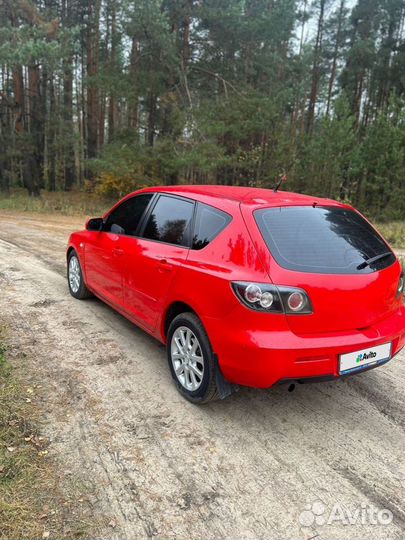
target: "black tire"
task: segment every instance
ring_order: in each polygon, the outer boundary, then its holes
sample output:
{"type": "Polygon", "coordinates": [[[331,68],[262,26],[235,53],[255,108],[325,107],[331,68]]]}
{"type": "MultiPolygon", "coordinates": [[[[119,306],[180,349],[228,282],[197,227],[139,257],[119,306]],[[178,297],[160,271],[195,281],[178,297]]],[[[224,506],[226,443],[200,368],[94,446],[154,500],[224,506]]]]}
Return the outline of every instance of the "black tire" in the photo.
{"type": "Polygon", "coordinates": [[[177,388],[181,395],[191,402],[197,404],[204,404],[219,398],[217,383],[217,364],[208,336],[202,323],[194,313],[186,312],[175,317],[169,327],[167,339],[167,357],[169,366],[172,376],[177,388]],[[172,338],[175,333],[180,327],[184,327],[190,330],[198,340],[198,349],[204,362],[203,373],[199,387],[194,391],[186,388],[179,379],[176,374],[172,359],[172,338]]]}
{"type": "Polygon", "coordinates": [[[89,290],[86,285],[83,278],[83,274],[80,263],[79,258],[76,251],[72,250],[68,255],[67,264],[67,277],[70,294],[75,298],[80,300],[89,298],[93,296],[93,295],[89,290]],[[77,261],[78,269],[78,273],[79,285],[77,291],[75,286],[72,288],[70,276],[71,268],[71,262],[74,257],[77,261]]]}

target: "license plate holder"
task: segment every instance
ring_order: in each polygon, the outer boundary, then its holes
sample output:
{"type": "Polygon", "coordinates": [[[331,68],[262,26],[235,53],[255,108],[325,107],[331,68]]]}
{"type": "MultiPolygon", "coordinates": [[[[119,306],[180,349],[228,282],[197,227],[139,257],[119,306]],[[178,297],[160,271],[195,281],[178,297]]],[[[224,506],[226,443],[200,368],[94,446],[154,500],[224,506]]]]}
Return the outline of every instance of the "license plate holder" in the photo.
{"type": "Polygon", "coordinates": [[[375,364],[379,364],[387,361],[391,359],[392,342],[355,351],[349,353],[341,354],[339,357],[339,374],[342,375],[368,368],[375,364]]]}

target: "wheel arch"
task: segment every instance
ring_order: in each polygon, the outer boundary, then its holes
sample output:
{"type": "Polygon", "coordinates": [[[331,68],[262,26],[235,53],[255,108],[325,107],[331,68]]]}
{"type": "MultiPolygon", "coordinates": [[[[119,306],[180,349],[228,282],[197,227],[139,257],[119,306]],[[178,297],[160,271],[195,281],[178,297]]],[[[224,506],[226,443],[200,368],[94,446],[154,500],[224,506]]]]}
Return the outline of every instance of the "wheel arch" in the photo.
{"type": "MultiPolygon", "coordinates": [[[[174,319],[178,315],[185,312],[192,313],[199,319],[205,330],[203,322],[194,308],[188,303],[180,301],[173,301],[167,308],[162,319],[162,338],[165,343],[167,340],[167,334],[170,324],[174,319]]],[[[213,360],[215,367],[215,378],[216,382],[215,389],[215,395],[214,399],[218,398],[223,399],[230,395],[230,394],[238,388],[225,380],[218,362],[217,355],[213,351],[213,360]]],[[[207,338],[209,342],[209,337],[207,333],[207,338]]],[[[210,397],[207,401],[211,401],[210,397]]]]}
{"type": "Polygon", "coordinates": [[[75,249],[71,244],[67,249],[66,254],[66,258],[68,261],[69,256],[72,251],[75,251],[75,249]]]}
{"type": "Polygon", "coordinates": [[[199,318],[200,318],[198,314],[194,308],[188,303],[181,301],[172,301],[167,307],[163,315],[162,319],[161,328],[161,332],[162,340],[166,343],[167,334],[171,323],[175,317],[182,313],[187,312],[195,314],[199,318]]]}
{"type": "Polygon", "coordinates": [[[85,282],[87,281],[87,276],[84,257],[84,251],[79,243],[80,242],[75,239],[71,239],[68,245],[66,252],[66,261],[68,264],[69,257],[72,252],[75,252],[79,260],[79,261],[85,282]]]}

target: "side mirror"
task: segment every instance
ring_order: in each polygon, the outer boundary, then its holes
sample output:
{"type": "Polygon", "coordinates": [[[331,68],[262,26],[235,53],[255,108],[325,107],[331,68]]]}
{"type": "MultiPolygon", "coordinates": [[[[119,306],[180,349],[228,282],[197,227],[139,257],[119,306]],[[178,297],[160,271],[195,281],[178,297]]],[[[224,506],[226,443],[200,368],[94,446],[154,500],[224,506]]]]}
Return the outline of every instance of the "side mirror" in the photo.
{"type": "Polygon", "coordinates": [[[87,221],[85,226],[86,230],[93,231],[101,231],[103,226],[103,219],[101,218],[92,218],[87,221]]]}

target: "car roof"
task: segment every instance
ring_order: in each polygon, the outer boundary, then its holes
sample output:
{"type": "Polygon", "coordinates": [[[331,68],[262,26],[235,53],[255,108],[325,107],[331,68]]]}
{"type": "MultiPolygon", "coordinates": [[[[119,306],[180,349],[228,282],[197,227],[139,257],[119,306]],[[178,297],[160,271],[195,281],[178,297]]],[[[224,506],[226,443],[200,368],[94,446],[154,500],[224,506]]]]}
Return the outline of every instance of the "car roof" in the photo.
{"type": "Polygon", "coordinates": [[[176,185],[174,186],[163,186],[146,188],[142,191],[155,192],[160,192],[187,197],[216,206],[218,205],[218,199],[230,206],[242,204],[250,206],[254,208],[274,206],[313,205],[314,204],[321,205],[346,206],[333,200],[290,192],[284,191],[279,191],[275,192],[271,189],[236,186],[210,185],[176,185]]]}

